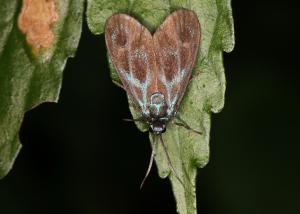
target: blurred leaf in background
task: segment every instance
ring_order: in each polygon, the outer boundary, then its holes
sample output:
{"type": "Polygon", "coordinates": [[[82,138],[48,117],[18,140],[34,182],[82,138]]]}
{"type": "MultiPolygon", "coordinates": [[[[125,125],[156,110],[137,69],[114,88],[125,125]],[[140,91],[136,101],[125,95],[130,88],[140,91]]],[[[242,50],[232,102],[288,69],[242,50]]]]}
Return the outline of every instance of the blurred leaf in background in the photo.
{"type": "Polygon", "coordinates": [[[0,0],[0,78],[0,178],[6,175],[11,168],[14,161],[21,147],[19,140],[19,131],[24,114],[27,111],[43,102],[56,102],[58,98],[61,86],[62,78],[62,73],[68,57],[73,56],[77,48],[81,32],[83,9],[83,0],[74,1],[70,0],[52,1],[40,0],[26,0],[22,1],[14,0],[0,0]]]}

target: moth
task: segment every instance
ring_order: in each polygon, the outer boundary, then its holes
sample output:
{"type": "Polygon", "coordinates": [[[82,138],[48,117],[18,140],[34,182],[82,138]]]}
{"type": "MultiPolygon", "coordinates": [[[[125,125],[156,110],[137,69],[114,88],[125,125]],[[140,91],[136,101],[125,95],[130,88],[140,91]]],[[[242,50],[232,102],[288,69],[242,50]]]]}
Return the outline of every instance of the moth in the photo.
{"type": "MultiPolygon", "coordinates": [[[[108,18],[105,25],[105,38],[108,54],[122,83],[121,87],[125,89],[129,97],[141,114],[140,118],[134,119],[148,124],[150,132],[158,136],[162,143],[164,149],[167,156],[168,162],[175,176],[180,180],[173,167],[162,139],[162,134],[166,129],[166,125],[175,118],[178,110],[191,76],[193,68],[195,64],[200,44],[200,25],[197,16],[193,11],[185,9],[180,9],[170,14],[158,28],[153,35],[134,18],[126,14],[116,14],[108,18]]],[[[151,168],[155,152],[153,147],[149,166],[144,180],[148,175],[151,168]]],[[[180,120],[180,122],[173,122],[176,124],[192,130],[184,121],[180,120]]]]}

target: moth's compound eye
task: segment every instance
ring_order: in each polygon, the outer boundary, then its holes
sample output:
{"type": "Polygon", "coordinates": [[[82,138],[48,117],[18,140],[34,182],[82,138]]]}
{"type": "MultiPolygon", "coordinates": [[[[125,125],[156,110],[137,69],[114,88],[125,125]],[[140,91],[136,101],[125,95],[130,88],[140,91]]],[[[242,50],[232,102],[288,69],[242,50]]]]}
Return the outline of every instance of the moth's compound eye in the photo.
{"type": "Polygon", "coordinates": [[[165,132],[166,130],[165,124],[159,123],[154,123],[150,125],[150,132],[151,132],[156,135],[159,135],[165,132]]]}

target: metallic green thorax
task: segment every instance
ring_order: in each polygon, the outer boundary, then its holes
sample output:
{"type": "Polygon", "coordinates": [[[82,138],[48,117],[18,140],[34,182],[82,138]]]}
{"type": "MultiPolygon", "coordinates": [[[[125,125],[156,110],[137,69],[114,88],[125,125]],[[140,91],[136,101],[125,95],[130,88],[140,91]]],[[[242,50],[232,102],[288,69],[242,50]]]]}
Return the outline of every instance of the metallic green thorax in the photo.
{"type": "Polygon", "coordinates": [[[166,104],[164,95],[162,93],[156,92],[151,95],[150,102],[149,106],[150,116],[154,118],[161,118],[166,116],[167,104],[166,104]]]}

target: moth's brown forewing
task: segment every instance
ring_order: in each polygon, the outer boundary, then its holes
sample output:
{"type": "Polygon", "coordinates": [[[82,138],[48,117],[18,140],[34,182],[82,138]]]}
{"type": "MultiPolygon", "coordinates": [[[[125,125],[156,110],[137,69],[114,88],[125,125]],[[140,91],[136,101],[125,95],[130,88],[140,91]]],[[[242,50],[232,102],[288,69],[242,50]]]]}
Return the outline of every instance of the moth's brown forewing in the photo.
{"type": "Polygon", "coordinates": [[[193,11],[181,9],[172,13],[166,19],[160,26],[155,33],[153,37],[154,43],[154,49],[156,56],[156,61],[158,69],[158,74],[156,75],[160,81],[158,90],[164,93],[167,99],[169,110],[173,112],[177,111],[182,98],[188,83],[196,60],[200,42],[200,25],[197,16],[193,11]]]}
{"type": "Polygon", "coordinates": [[[112,16],[107,20],[105,28],[105,36],[106,44],[110,58],[115,67],[124,87],[132,100],[141,110],[146,110],[147,102],[147,95],[149,93],[149,88],[154,82],[155,77],[154,76],[156,68],[155,67],[155,60],[152,37],[149,31],[137,21],[133,18],[125,14],[117,14],[112,16]]]}

